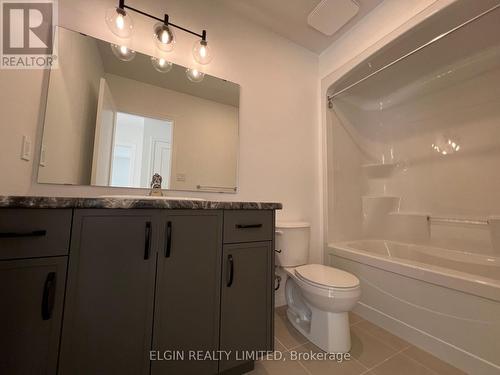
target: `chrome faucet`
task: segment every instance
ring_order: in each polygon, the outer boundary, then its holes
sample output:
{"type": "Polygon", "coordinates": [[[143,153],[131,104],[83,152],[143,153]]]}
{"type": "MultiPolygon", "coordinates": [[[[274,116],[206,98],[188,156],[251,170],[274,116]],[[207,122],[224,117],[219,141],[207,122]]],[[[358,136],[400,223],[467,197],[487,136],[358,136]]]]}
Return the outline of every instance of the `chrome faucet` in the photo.
{"type": "Polygon", "coordinates": [[[149,195],[152,196],[163,196],[161,185],[162,183],[162,176],[157,173],[155,173],[152,177],[152,179],[150,185],[151,189],[149,195]]]}

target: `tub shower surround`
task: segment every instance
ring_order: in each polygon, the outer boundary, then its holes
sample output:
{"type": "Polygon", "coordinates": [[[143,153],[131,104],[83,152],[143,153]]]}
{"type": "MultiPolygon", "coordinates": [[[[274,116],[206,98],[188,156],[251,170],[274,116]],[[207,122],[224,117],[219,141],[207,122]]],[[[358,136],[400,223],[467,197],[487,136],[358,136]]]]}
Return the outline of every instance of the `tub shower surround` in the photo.
{"type": "Polygon", "coordinates": [[[392,41],[354,68],[330,87],[327,120],[328,201],[329,205],[325,260],[328,264],[355,274],[361,281],[361,300],[355,309],[357,313],[470,374],[500,374],[500,218],[500,176],[496,171],[500,162],[500,112],[497,104],[500,91],[500,5],[498,1],[473,2],[458,0],[427,18],[414,28],[392,41]]]}

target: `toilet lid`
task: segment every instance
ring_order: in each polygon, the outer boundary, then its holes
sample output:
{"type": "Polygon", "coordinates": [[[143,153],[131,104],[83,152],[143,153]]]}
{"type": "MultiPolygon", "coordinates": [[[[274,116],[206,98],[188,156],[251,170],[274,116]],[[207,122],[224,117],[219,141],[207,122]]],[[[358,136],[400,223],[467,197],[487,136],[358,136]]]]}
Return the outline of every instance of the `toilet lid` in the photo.
{"type": "Polygon", "coordinates": [[[296,274],[304,280],[327,287],[334,288],[351,288],[359,286],[359,279],[351,273],[342,270],[327,266],[318,264],[310,264],[296,267],[295,269],[296,274]]]}

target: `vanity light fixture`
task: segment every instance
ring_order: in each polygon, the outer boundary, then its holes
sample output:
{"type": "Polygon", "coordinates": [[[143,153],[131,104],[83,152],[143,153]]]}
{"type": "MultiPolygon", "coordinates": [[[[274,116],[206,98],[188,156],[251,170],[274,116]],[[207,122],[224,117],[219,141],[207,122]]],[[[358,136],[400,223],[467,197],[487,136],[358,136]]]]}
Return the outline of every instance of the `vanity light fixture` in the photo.
{"type": "Polygon", "coordinates": [[[187,68],[186,71],[187,78],[192,82],[193,82],[197,83],[202,81],[204,78],[204,73],[196,69],[187,68]]]}
{"type": "Polygon", "coordinates": [[[206,40],[206,32],[207,31],[203,30],[201,40],[197,41],[196,40],[193,46],[193,55],[195,60],[199,63],[203,65],[205,65],[211,62],[212,58],[212,52],[206,40]]]}
{"type": "Polygon", "coordinates": [[[157,71],[161,73],[165,73],[169,72],[172,68],[173,67],[173,63],[168,61],[163,58],[151,57],[152,64],[157,71]]]}
{"type": "Polygon", "coordinates": [[[169,26],[168,19],[168,15],[165,15],[165,19],[163,23],[156,23],[153,28],[154,32],[153,36],[156,45],[161,51],[169,52],[173,50],[176,41],[175,36],[173,29],[169,26]]]}
{"type": "Polygon", "coordinates": [[[110,30],[117,36],[121,38],[128,38],[132,35],[133,31],[133,21],[130,15],[126,12],[123,5],[121,1],[118,8],[111,8],[107,10],[105,16],[105,20],[110,30]]]}
{"type": "Polygon", "coordinates": [[[126,46],[123,45],[111,44],[111,49],[114,55],[119,59],[123,61],[130,61],[135,57],[136,53],[134,50],[132,50],[126,46]]]}
{"type": "Polygon", "coordinates": [[[198,63],[204,65],[209,63],[212,59],[213,55],[211,50],[208,45],[207,38],[207,33],[204,29],[201,34],[175,24],[171,23],[167,14],[165,14],[163,19],[154,16],[138,9],[129,6],[125,4],[125,0],[119,0],[119,4],[117,8],[111,8],[106,11],[105,19],[108,26],[113,33],[119,37],[124,38],[128,38],[132,35],[133,29],[133,22],[131,17],[127,10],[132,11],[157,21],[153,28],[153,35],[156,46],[162,51],[169,52],[173,50],[175,42],[175,36],[173,28],[175,28],[200,38],[193,47],[193,57],[198,63]]]}

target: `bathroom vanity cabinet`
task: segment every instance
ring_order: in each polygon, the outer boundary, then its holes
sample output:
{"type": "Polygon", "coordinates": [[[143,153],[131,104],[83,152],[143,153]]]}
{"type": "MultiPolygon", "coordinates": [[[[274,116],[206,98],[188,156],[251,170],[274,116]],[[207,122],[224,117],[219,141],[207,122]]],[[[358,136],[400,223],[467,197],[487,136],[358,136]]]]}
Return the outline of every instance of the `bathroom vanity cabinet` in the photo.
{"type": "Polygon", "coordinates": [[[68,275],[64,321],[61,345],[60,374],[95,374],[100,373],[147,374],[149,370],[148,350],[151,344],[156,262],[153,252],[158,242],[154,237],[155,212],[151,210],[76,210],[74,217],[68,275]]]}
{"type": "Polygon", "coordinates": [[[71,223],[71,210],[33,210],[1,209],[0,214],[0,296],[1,300],[0,317],[0,374],[56,374],[61,323],[62,318],[66,269],[71,223]]]}
{"type": "Polygon", "coordinates": [[[235,356],[234,350],[273,350],[273,340],[274,210],[178,209],[0,209],[0,292],[4,307],[0,311],[2,329],[0,373],[19,374],[88,374],[92,373],[147,374],[241,374],[254,366],[250,357],[244,360],[235,356]],[[217,354],[219,350],[234,351],[228,360],[217,354]],[[206,360],[193,360],[193,353],[204,356],[206,360]]]}
{"type": "Polygon", "coordinates": [[[273,322],[273,309],[274,305],[272,301],[274,291],[272,281],[274,274],[274,269],[268,266],[272,263],[273,253],[271,241],[261,242],[233,244],[224,246],[224,262],[221,309],[221,350],[232,352],[230,357],[221,361],[221,369],[226,370],[235,366],[243,360],[236,357],[236,353],[264,350],[271,350],[273,343],[273,336],[270,332],[273,322]]]}
{"type": "Polygon", "coordinates": [[[181,350],[186,357],[182,360],[152,361],[152,374],[216,374],[218,370],[218,360],[189,360],[186,355],[191,351],[215,352],[219,349],[220,309],[220,285],[222,222],[223,217],[222,212],[176,212],[160,215],[160,234],[164,236],[159,248],[158,257],[155,307],[153,331],[153,350],[181,350]]]}
{"type": "Polygon", "coordinates": [[[243,362],[241,358],[236,357],[237,353],[263,350],[270,350],[273,346],[273,316],[274,304],[273,300],[274,292],[273,284],[274,276],[274,216],[272,212],[244,211],[234,211],[225,213],[224,223],[223,272],[221,303],[221,325],[220,336],[221,350],[232,353],[229,357],[221,360],[220,369],[225,370],[232,368],[243,362]]]}

